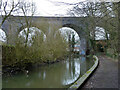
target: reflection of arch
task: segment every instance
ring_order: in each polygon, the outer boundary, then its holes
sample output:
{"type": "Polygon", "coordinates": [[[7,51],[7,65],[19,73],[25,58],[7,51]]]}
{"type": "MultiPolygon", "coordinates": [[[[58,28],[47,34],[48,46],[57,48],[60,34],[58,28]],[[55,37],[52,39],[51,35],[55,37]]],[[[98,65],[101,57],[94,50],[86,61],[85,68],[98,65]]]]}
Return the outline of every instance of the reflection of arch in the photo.
{"type": "Polygon", "coordinates": [[[0,30],[0,41],[5,42],[7,42],[7,36],[5,31],[1,29],[0,30]]]}

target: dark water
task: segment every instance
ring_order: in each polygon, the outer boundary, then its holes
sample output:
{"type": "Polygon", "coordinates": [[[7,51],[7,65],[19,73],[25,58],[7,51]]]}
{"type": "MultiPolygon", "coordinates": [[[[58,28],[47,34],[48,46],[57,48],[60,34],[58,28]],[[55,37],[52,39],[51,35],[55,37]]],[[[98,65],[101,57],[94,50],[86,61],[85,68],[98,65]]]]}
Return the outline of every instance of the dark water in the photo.
{"type": "Polygon", "coordinates": [[[3,79],[2,84],[3,88],[67,88],[73,83],[89,69],[93,64],[93,63],[92,59],[86,59],[86,57],[81,57],[77,58],[68,58],[67,60],[56,63],[50,65],[46,65],[39,67],[35,68],[31,73],[30,71],[28,75],[24,74],[21,74],[13,76],[7,77],[3,77],[3,79]]]}

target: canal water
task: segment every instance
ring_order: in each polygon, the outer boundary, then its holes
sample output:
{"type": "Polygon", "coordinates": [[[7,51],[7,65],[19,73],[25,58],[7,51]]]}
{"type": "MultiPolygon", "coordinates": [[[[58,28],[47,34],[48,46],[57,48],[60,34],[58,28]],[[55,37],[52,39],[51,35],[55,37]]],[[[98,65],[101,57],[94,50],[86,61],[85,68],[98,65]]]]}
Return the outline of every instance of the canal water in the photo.
{"type": "Polygon", "coordinates": [[[78,57],[76,58],[69,58],[66,60],[62,61],[52,64],[48,65],[47,63],[47,65],[43,65],[39,67],[35,68],[30,73],[29,71],[28,75],[23,73],[24,74],[13,75],[15,76],[4,77],[3,75],[2,84],[2,88],[67,88],[79,78],[91,67],[92,67],[93,63],[93,60],[91,59],[89,59],[85,57],[78,57]]]}

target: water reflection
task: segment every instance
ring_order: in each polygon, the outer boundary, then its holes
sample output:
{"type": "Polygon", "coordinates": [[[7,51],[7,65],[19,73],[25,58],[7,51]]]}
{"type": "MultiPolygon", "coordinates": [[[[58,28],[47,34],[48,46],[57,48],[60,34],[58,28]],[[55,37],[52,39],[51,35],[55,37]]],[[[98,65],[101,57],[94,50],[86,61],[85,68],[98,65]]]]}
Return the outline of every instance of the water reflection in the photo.
{"type": "Polygon", "coordinates": [[[81,61],[80,59],[81,66],[81,70],[79,71],[81,71],[81,75],[83,75],[86,71],[87,70],[86,63],[86,57],[82,57],[84,56],[80,57],[81,61]]]}
{"type": "Polygon", "coordinates": [[[79,78],[80,72],[80,62],[79,58],[74,58],[72,61],[71,59],[67,61],[69,62],[66,63],[67,69],[66,67],[66,71],[64,75],[65,75],[63,80],[62,83],[63,85],[67,85],[72,84],[76,79],[77,81],[78,76],[79,78]],[[68,66],[69,66],[69,67],[68,68],[68,66]]]}
{"type": "Polygon", "coordinates": [[[21,74],[14,76],[13,76],[6,78],[3,77],[3,88],[32,88],[55,88],[66,87],[67,89],[68,85],[69,85],[76,81],[79,77],[85,73],[88,68],[89,70],[89,67],[91,67],[93,63],[92,60],[88,59],[88,60],[84,57],[80,57],[78,58],[68,58],[67,60],[56,63],[55,64],[47,65],[35,68],[32,72],[29,73],[29,77],[25,77],[27,76],[25,74],[21,74]]]}

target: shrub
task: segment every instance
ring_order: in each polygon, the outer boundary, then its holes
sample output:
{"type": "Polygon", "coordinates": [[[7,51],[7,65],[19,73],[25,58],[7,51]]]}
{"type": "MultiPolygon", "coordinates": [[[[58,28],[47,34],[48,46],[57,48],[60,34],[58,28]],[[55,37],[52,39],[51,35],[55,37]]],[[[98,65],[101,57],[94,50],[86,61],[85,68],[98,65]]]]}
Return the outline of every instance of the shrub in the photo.
{"type": "Polygon", "coordinates": [[[11,45],[2,45],[2,64],[5,65],[11,65],[16,62],[16,56],[15,47],[11,45]]]}
{"type": "Polygon", "coordinates": [[[26,47],[26,43],[25,45],[23,38],[19,37],[17,39],[14,46],[8,45],[3,45],[3,65],[16,65],[20,66],[19,65],[24,67],[27,63],[39,63],[55,61],[58,59],[63,59],[66,54],[67,56],[67,52],[66,48],[68,48],[68,44],[64,38],[59,34],[61,33],[56,34],[56,36],[54,36],[55,32],[56,31],[51,31],[51,33],[48,33],[47,38],[45,41],[43,35],[41,35],[37,34],[32,37],[32,41],[31,45],[27,45],[26,47]]]}

